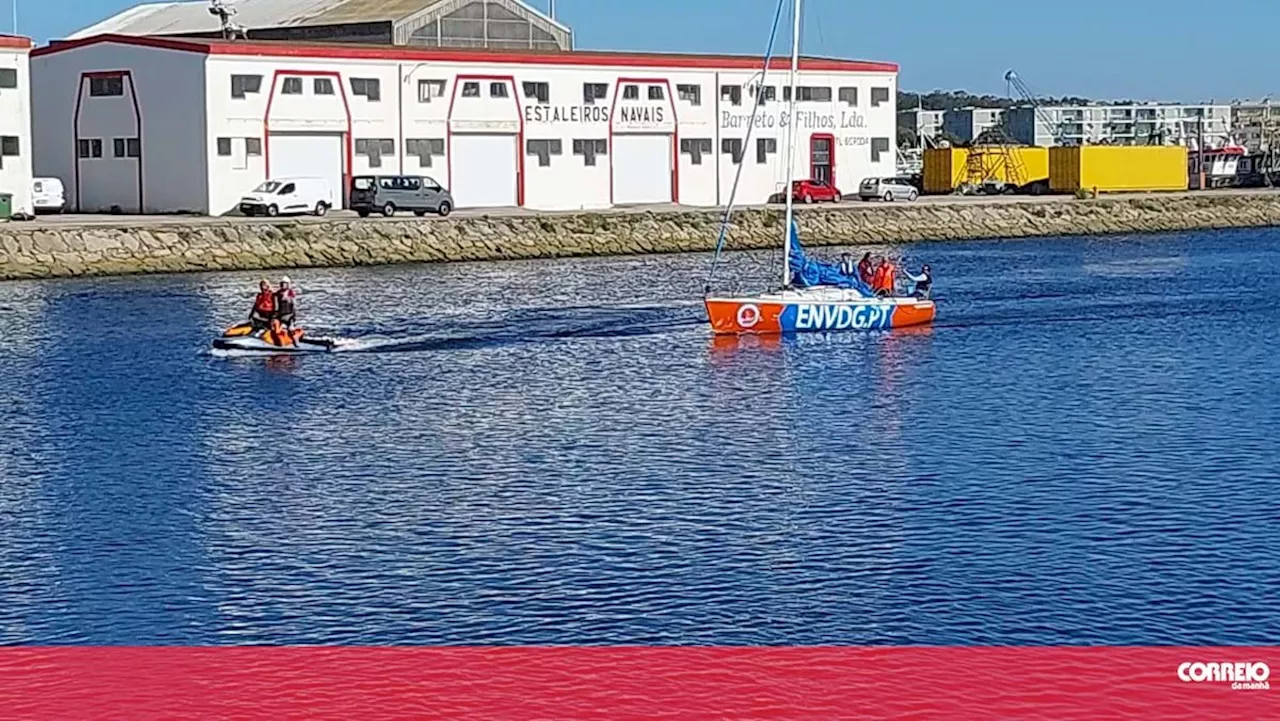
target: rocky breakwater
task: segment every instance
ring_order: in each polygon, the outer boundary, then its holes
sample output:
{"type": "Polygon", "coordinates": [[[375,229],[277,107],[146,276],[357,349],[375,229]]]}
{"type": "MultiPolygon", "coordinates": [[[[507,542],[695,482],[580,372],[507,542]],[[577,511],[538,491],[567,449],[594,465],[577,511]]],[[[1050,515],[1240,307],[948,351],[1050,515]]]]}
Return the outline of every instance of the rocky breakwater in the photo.
{"type": "MultiPolygon", "coordinates": [[[[266,221],[235,219],[150,220],[144,224],[51,222],[11,223],[0,227],[0,279],[143,273],[515,259],[705,251],[713,249],[721,215],[715,210],[674,209],[658,211],[616,211],[568,214],[456,215],[448,219],[347,220],[338,218],[266,221]]],[[[1212,193],[1157,196],[1111,197],[1094,200],[1044,199],[873,204],[855,203],[801,209],[798,216],[807,244],[883,244],[929,240],[1125,233],[1280,225],[1280,193],[1212,193]]],[[[728,243],[733,250],[778,247],[782,217],[781,208],[753,209],[736,212],[728,243]]]]}

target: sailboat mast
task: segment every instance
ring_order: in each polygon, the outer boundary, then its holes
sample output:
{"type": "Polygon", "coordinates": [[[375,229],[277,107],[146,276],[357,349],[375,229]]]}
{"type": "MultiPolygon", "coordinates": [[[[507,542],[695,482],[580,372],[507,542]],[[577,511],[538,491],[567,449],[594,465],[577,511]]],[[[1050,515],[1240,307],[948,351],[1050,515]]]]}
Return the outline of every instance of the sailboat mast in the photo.
{"type": "Polygon", "coordinates": [[[787,125],[786,152],[785,197],[786,208],[784,229],[783,284],[784,288],[790,285],[790,242],[794,213],[793,177],[795,164],[796,122],[796,106],[798,98],[797,86],[801,29],[801,0],[793,0],[794,21],[790,73],[789,121],[787,125]]]}

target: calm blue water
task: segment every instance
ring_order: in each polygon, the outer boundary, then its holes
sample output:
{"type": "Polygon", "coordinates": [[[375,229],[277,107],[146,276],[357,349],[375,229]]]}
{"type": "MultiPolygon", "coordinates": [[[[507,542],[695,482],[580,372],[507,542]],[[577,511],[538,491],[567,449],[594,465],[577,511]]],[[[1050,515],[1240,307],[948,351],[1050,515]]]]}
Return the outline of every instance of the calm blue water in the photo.
{"type": "MultiPolygon", "coordinates": [[[[707,257],[687,256],[296,272],[304,321],[318,332],[364,338],[362,352],[275,360],[210,357],[208,339],[246,313],[256,275],[236,274],[0,284],[0,643],[189,644],[330,643],[397,644],[1261,644],[1280,638],[1280,355],[1280,230],[1147,237],[937,244],[905,249],[910,262],[930,261],[938,275],[941,318],[931,332],[713,343],[697,302],[707,257]]],[[[728,264],[743,276],[766,271],[769,255],[733,255],[728,264]]]]}

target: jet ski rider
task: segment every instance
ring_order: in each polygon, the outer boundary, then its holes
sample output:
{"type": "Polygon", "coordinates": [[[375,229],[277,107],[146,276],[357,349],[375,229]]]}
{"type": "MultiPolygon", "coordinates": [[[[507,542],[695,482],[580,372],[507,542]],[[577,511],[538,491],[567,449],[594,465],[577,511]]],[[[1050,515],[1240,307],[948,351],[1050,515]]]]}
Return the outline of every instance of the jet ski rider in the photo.
{"type": "Polygon", "coordinates": [[[296,294],[291,285],[291,280],[285,275],[279,282],[279,289],[274,293],[275,311],[275,317],[283,326],[292,332],[296,314],[296,294]]]}
{"type": "Polygon", "coordinates": [[[262,279],[259,284],[259,291],[255,299],[249,322],[255,331],[268,328],[270,323],[276,316],[277,305],[276,296],[268,280],[262,279]]]}

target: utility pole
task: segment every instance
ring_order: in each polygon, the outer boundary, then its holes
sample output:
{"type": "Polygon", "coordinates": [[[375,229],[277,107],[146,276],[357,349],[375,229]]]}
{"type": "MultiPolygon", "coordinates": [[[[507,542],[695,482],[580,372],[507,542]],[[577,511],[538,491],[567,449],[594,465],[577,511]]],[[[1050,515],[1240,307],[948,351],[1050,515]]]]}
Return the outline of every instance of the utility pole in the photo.
{"type": "Polygon", "coordinates": [[[550,17],[553,21],[556,20],[556,4],[555,0],[549,0],[549,13],[550,17]]]}
{"type": "Polygon", "coordinates": [[[1198,190],[1206,190],[1206,174],[1204,164],[1204,117],[1202,109],[1198,125],[1198,138],[1197,142],[1198,148],[1198,157],[1199,183],[1198,190]]]}

